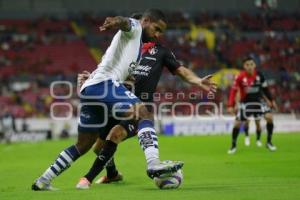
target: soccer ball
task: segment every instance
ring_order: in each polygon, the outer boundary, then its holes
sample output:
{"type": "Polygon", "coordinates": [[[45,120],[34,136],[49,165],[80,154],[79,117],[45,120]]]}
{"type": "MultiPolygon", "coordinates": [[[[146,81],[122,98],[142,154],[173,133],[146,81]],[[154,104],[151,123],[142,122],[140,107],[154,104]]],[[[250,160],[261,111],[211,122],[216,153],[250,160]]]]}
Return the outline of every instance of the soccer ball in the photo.
{"type": "Polygon", "coordinates": [[[160,189],[174,189],[178,188],[181,184],[183,180],[183,176],[182,171],[180,168],[179,170],[173,173],[168,174],[160,176],[161,177],[155,177],[154,180],[156,186],[160,189]]]}

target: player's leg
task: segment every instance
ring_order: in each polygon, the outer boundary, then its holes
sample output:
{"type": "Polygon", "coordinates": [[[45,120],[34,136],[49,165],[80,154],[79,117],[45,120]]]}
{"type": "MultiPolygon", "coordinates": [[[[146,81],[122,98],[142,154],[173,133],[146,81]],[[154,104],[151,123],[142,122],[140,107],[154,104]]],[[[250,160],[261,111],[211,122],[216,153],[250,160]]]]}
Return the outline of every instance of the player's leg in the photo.
{"type": "Polygon", "coordinates": [[[231,147],[228,151],[228,154],[234,154],[236,152],[237,146],[237,139],[238,137],[241,124],[241,121],[238,119],[236,119],[234,123],[234,126],[232,132],[232,140],[231,147]]]}
{"type": "Polygon", "coordinates": [[[255,119],[256,131],[256,144],[259,148],[260,147],[262,146],[261,139],[261,130],[260,119],[255,119]]]}
{"type": "Polygon", "coordinates": [[[158,176],[164,173],[168,173],[179,170],[183,166],[183,162],[177,161],[165,163],[160,162],[159,158],[158,143],[156,132],[154,128],[153,115],[148,110],[144,104],[142,104],[140,100],[132,93],[124,87],[124,86],[114,82],[114,89],[117,94],[124,97],[121,101],[113,95],[110,102],[122,103],[128,103],[133,106],[129,110],[122,114],[133,116],[138,122],[137,130],[139,141],[141,146],[144,151],[144,154],[146,158],[147,164],[147,173],[152,179],[154,176],[158,176]],[[133,115],[131,114],[133,110],[133,115]]]}
{"type": "Polygon", "coordinates": [[[245,146],[250,146],[250,142],[249,131],[249,120],[247,120],[244,122],[244,126],[245,138],[245,142],[244,140],[245,146]]]}
{"type": "Polygon", "coordinates": [[[57,158],[45,171],[35,182],[32,186],[32,190],[52,190],[51,181],[58,176],[64,171],[70,167],[72,163],[76,161],[79,157],[85,154],[92,146],[96,139],[97,135],[93,133],[79,133],[77,141],[77,143],[65,149],[59,154],[57,158]]]}
{"type": "Polygon", "coordinates": [[[274,130],[273,116],[271,112],[266,112],[264,116],[267,123],[266,125],[267,133],[267,143],[266,145],[268,149],[272,151],[276,151],[277,150],[276,146],[273,145],[272,142],[273,128],[274,130]]]}
{"type": "Polygon", "coordinates": [[[116,126],[112,128],[106,139],[103,144],[103,146],[100,150],[92,166],[88,172],[80,181],[77,185],[76,187],[79,189],[88,189],[95,178],[104,168],[110,161],[113,157],[114,154],[117,149],[117,144],[118,144],[123,140],[126,138],[127,134],[126,130],[121,126],[120,125],[116,125],[116,126]]]}
{"type": "MultiPolygon", "coordinates": [[[[81,156],[85,154],[92,146],[95,142],[98,136],[99,128],[104,120],[106,116],[104,114],[104,107],[95,106],[95,102],[85,97],[81,99],[81,103],[93,103],[88,105],[83,105],[80,110],[80,118],[78,126],[78,134],[77,143],[67,148],[60,153],[57,158],[54,162],[35,182],[32,186],[32,190],[48,190],[52,188],[50,184],[53,179],[58,176],[64,171],[71,166],[71,164],[75,161],[81,156]]],[[[90,94],[83,90],[82,94],[88,95],[90,94]]]]}
{"type": "MultiPolygon", "coordinates": [[[[117,182],[123,180],[123,177],[121,173],[119,173],[117,169],[114,161],[114,157],[106,164],[106,168],[107,174],[108,175],[100,177],[99,179],[95,181],[96,184],[105,183],[117,182]]],[[[137,127],[137,121],[135,120],[125,120],[127,121],[122,121],[118,124],[120,125],[119,130],[123,132],[127,131],[126,132],[126,139],[130,138],[136,135],[137,127]]],[[[94,146],[99,149],[98,153],[100,151],[99,147],[99,145],[94,146]]],[[[102,141],[103,143],[105,142],[103,141],[102,141]]],[[[102,146],[100,147],[101,149],[102,147],[102,146]]]]}
{"type": "MultiPolygon", "coordinates": [[[[99,179],[94,182],[97,184],[104,183],[108,183],[122,181],[123,179],[123,178],[122,174],[118,172],[116,165],[114,161],[114,157],[112,157],[110,161],[106,164],[106,176],[103,176],[99,178],[99,179]]],[[[99,138],[98,138],[96,142],[93,147],[93,149],[96,155],[98,155],[103,147],[105,141],[99,138]]]]}

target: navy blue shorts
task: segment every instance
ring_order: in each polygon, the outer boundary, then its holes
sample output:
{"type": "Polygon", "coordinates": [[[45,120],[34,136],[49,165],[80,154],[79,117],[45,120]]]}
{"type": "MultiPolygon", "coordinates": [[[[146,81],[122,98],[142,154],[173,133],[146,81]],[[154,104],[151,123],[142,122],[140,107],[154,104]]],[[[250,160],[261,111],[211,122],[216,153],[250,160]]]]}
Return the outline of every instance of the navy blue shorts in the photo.
{"type": "Polygon", "coordinates": [[[87,133],[99,133],[104,131],[106,126],[112,124],[117,123],[117,120],[109,123],[113,114],[112,111],[113,108],[117,108],[120,110],[127,110],[133,105],[137,103],[141,102],[133,93],[129,91],[121,84],[115,81],[107,80],[94,85],[89,86],[84,89],[80,94],[80,114],[79,119],[78,132],[87,133]]]}

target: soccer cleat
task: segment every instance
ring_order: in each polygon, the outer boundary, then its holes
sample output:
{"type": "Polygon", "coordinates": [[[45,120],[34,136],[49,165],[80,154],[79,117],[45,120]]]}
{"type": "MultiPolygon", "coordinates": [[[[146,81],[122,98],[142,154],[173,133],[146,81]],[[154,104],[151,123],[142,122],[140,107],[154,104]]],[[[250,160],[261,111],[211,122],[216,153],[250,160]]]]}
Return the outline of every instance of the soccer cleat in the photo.
{"type": "Polygon", "coordinates": [[[277,149],[277,147],[275,146],[270,142],[266,144],[266,147],[271,151],[276,151],[277,149]]]}
{"type": "Polygon", "coordinates": [[[160,177],[161,175],[175,172],[183,167],[184,163],[181,161],[164,161],[152,166],[150,166],[147,170],[147,174],[152,180],[155,177],[160,177]]]}
{"type": "Polygon", "coordinates": [[[262,142],[259,140],[257,140],[256,143],[257,147],[262,147],[262,142]]]}
{"type": "Polygon", "coordinates": [[[250,139],[248,135],[247,137],[246,135],[245,139],[244,143],[245,141],[245,146],[250,146],[250,139]]]}
{"type": "Polygon", "coordinates": [[[31,188],[33,189],[31,190],[38,191],[53,191],[58,190],[57,188],[53,188],[51,184],[49,183],[51,182],[49,182],[42,177],[41,177],[38,179],[33,183],[31,188]]]}
{"type": "Polygon", "coordinates": [[[84,177],[80,178],[80,179],[76,186],[77,189],[84,189],[82,190],[89,189],[91,185],[91,184],[87,178],[85,177],[84,177]]]}
{"type": "Polygon", "coordinates": [[[118,173],[115,177],[111,178],[108,178],[108,176],[103,176],[98,179],[95,183],[98,184],[108,184],[112,182],[119,182],[123,180],[123,178],[122,174],[118,173]]]}
{"type": "Polygon", "coordinates": [[[229,149],[227,153],[231,155],[236,153],[237,149],[236,147],[231,147],[233,148],[229,149]]]}

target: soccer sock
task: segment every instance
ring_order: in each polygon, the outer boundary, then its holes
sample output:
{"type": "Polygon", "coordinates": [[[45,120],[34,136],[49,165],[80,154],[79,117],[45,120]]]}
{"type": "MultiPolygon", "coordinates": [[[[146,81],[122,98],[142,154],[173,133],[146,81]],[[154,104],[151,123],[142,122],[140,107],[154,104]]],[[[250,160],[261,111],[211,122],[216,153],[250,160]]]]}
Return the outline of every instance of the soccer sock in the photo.
{"type": "Polygon", "coordinates": [[[245,136],[249,137],[249,126],[245,125],[247,126],[244,126],[245,136]]]}
{"type": "Polygon", "coordinates": [[[267,130],[267,142],[270,143],[271,143],[272,139],[272,137],[274,125],[275,124],[271,123],[268,122],[266,126],[267,130]]]}
{"type": "Polygon", "coordinates": [[[50,167],[45,171],[41,177],[42,177],[47,181],[49,182],[59,175],[65,170],[70,167],[72,163],[80,157],[80,154],[74,144],[61,152],[58,157],[50,167]]]}
{"type": "Polygon", "coordinates": [[[109,140],[106,140],[103,147],[94,162],[93,165],[89,171],[84,177],[85,177],[89,180],[90,184],[98,174],[102,171],[104,167],[112,157],[114,154],[117,148],[117,144],[109,140]]]}
{"type": "Polygon", "coordinates": [[[107,177],[109,178],[113,178],[117,176],[118,175],[118,171],[117,170],[114,162],[114,158],[112,157],[108,162],[106,165],[107,177]]]}
{"type": "Polygon", "coordinates": [[[232,148],[236,147],[236,144],[239,132],[239,128],[235,128],[234,126],[232,133],[232,148]]]}
{"type": "Polygon", "coordinates": [[[261,137],[261,130],[256,130],[256,140],[259,141],[261,137]]]}
{"type": "Polygon", "coordinates": [[[154,127],[154,125],[153,121],[149,120],[141,120],[138,125],[138,137],[140,145],[144,152],[148,167],[158,163],[160,162],[159,158],[158,141],[154,127]]]}

